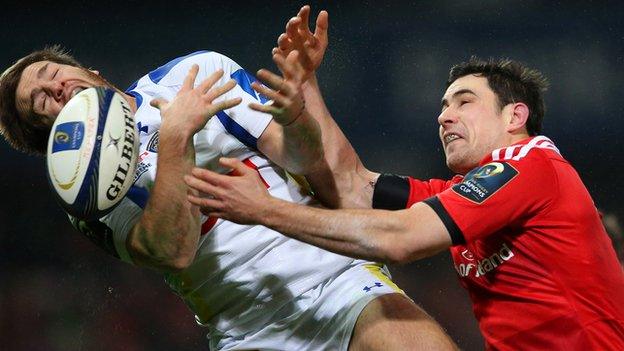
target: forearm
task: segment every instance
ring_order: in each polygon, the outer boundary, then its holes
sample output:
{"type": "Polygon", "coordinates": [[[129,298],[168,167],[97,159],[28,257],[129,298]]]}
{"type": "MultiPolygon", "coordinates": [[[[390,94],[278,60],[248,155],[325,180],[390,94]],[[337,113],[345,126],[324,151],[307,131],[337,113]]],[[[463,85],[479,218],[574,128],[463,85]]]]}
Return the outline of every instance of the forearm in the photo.
{"type": "Polygon", "coordinates": [[[182,177],[190,172],[195,165],[195,154],[191,135],[185,135],[179,131],[171,131],[161,127],[159,144],[158,165],[154,185],[140,221],[133,230],[129,238],[130,250],[137,264],[159,270],[174,271],[182,269],[192,262],[197,246],[200,229],[199,211],[186,200],[188,189],[182,177]]]}
{"type": "Polygon", "coordinates": [[[306,102],[306,106],[310,113],[318,122],[322,136],[323,162],[312,172],[305,174],[317,196],[325,206],[333,208],[370,208],[372,204],[373,185],[378,175],[365,168],[355,150],[331,115],[323,99],[316,77],[314,75],[304,84],[303,91],[306,102]]]}
{"type": "Polygon", "coordinates": [[[281,165],[287,170],[295,174],[305,174],[313,172],[320,167],[321,162],[323,162],[323,149],[321,141],[321,132],[318,123],[306,110],[302,110],[301,115],[296,118],[292,123],[282,127],[283,136],[281,139],[283,142],[283,155],[284,165],[281,165]]]}
{"type": "Polygon", "coordinates": [[[208,196],[188,195],[189,201],[202,209],[205,214],[221,218],[241,224],[260,224],[288,236],[334,252],[354,257],[390,262],[404,263],[434,254],[450,246],[451,238],[445,225],[435,211],[425,203],[420,202],[407,209],[396,211],[361,209],[347,209],[331,210],[311,207],[289,202],[273,197],[269,194],[257,172],[249,169],[240,160],[229,158],[221,158],[219,163],[236,171],[236,175],[228,176],[199,168],[193,169],[192,176],[185,179],[189,187],[208,196]]]}
{"type": "Polygon", "coordinates": [[[423,233],[422,240],[414,239],[420,233],[414,233],[415,226],[410,210],[396,211],[349,209],[337,210],[329,210],[303,206],[275,199],[265,207],[266,211],[259,220],[264,225],[295,239],[320,247],[333,252],[357,258],[393,263],[404,263],[434,254],[441,250],[445,246],[430,246],[427,233],[423,233]]]}

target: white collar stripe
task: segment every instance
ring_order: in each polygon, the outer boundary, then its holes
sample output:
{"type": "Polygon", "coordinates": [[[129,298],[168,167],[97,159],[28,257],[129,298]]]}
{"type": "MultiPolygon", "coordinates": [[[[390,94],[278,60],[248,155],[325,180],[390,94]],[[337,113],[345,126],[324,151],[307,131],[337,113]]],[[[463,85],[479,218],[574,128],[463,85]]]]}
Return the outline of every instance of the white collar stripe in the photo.
{"type": "Polygon", "coordinates": [[[560,154],[559,150],[550,139],[544,136],[537,136],[524,145],[516,145],[504,148],[497,149],[492,152],[492,161],[509,160],[514,160],[518,161],[527,155],[531,149],[536,148],[549,149],[554,151],[560,154]]]}
{"type": "Polygon", "coordinates": [[[521,146],[517,145],[515,146],[509,147],[505,149],[504,159],[510,159],[513,155],[516,150],[517,149],[521,146]]]}

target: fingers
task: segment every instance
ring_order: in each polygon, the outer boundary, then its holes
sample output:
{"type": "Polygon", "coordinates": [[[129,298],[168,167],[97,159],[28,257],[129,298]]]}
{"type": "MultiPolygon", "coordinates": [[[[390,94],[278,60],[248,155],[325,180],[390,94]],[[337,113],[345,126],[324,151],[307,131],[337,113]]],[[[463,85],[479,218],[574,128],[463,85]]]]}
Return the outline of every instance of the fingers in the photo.
{"type": "Polygon", "coordinates": [[[287,31],[286,33],[292,45],[291,50],[297,50],[302,52],[306,49],[306,44],[315,39],[311,32],[307,29],[304,31],[300,29],[302,21],[300,17],[295,17],[290,20],[287,25],[287,31]]]}
{"type": "MultiPolygon", "coordinates": [[[[284,51],[278,48],[279,47],[274,47],[272,50],[272,56],[280,56],[284,58],[288,55],[289,52],[288,51],[284,51]]],[[[273,59],[275,60],[274,57],[273,59]]]]}
{"type": "MultiPolygon", "coordinates": [[[[207,180],[196,177],[193,172],[193,176],[186,175],[184,178],[185,183],[192,189],[197,191],[201,193],[207,194],[214,197],[218,197],[221,191],[220,188],[214,185],[207,180]]],[[[193,196],[198,196],[194,194],[186,194],[193,196]]]]}
{"type": "Polygon", "coordinates": [[[289,39],[294,42],[299,41],[302,39],[300,34],[299,33],[299,28],[302,22],[302,19],[298,17],[293,17],[287,22],[286,29],[286,33],[289,39]]]}
{"type": "Polygon", "coordinates": [[[288,74],[289,80],[294,82],[295,84],[299,84],[303,82],[303,78],[305,74],[304,70],[303,65],[311,65],[311,63],[308,56],[300,54],[300,51],[294,50],[284,59],[281,57],[277,56],[274,59],[279,68],[284,72],[288,74]]]}
{"type": "MultiPolygon", "coordinates": [[[[276,109],[279,109],[273,105],[269,103],[265,104],[253,103],[249,103],[249,108],[256,111],[269,114],[273,114],[277,112],[276,109]]],[[[284,110],[282,109],[283,110],[279,112],[281,112],[284,110]]]]}
{"type": "Polygon", "coordinates": [[[241,97],[237,97],[232,99],[222,101],[212,106],[215,112],[212,115],[219,111],[221,111],[226,110],[238,105],[242,102],[242,98],[241,97]]]}
{"type": "MultiPolygon", "coordinates": [[[[209,102],[231,90],[237,85],[236,81],[232,79],[229,80],[229,81],[222,85],[211,90],[205,95],[209,102]]],[[[201,91],[204,92],[204,90],[201,91]]]]}
{"type": "MultiPolygon", "coordinates": [[[[208,183],[215,187],[221,187],[227,183],[229,176],[220,174],[203,168],[196,167],[191,170],[192,178],[196,178],[201,181],[208,183]]],[[[206,191],[205,191],[200,188],[195,188],[198,190],[205,193],[211,193],[206,191]]],[[[185,175],[185,182],[187,177],[190,177],[185,175]]],[[[194,188],[196,186],[191,186],[194,188]]]]}
{"type": "Polygon", "coordinates": [[[319,14],[316,21],[316,25],[314,35],[315,38],[319,41],[322,46],[326,47],[328,42],[328,27],[329,25],[328,12],[323,10],[319,14]]]}
{"type": "Polygon", "coordinates": [[[157,108],[157,109],[162,110],[167,103],[168,105],[168,101],[162,98],[157,98],[152,100],[151,99],[150,104],[151,106],[157,108]]]}
{"type": "Polygon", "coordinates": [[[292,43],[288,37],[287,33],[282,33],[278,38],[277,44],[279,49],[285,52],[289,52],[292,48],[292,43]]]}
{"type": "Polygon", "coordinates": [[[251,84],[252,88],[257,92],[265,96],[271,100],[273,100],[273,104],[264,104],[268,108],[263,107],[259,108],[251,108],[257,111],[269,113],[275,116],[278,114],[282,114],[285,112],[284,108],[291,105],[292,101],[291,99],[295,92],[295,88],[292,82],[285,81],[279,76],[265,69],[261,69],[258,73],[258,78],[274,89],[271,89],[257,82],[251,84]]]}
{"type": "Polygon", "coordinates": [[[200,84],[197,88],[198,89],[203,93],[207,92],[219,79],[223,76],[224,72],[222,69],[220,69],[214,72],[200,84]]]}
{"type": "Polygon", "coordinates": [[[300,10],[297,16],[297,17],[301,18],[301,21],[299,29],[305,31],[309,31],[308,22],[309,24],[310,6],[308,5],[304,5],[300,10]]]}
{"type": "Polygon", "coordinates": [[[215,209],[220,208],[221,203],[218,199],[197,196],[188,194],[186,199],[192,204],[196,206],[200,207],[202,213],[208,216],[212,216],[219,217],[214,214],[215,209]]]}
{"type": "Polygon", "coordinates": [[[277,103],[270,103],[264,104],[254,103],[250,103],[249,108],[256,111],[273,115],[275,121],[279,124],[287,124],[291,121],[286,119],[284,116],[286,112],[286,108],[282,107],[277,103]]]}
{"type": "MultiPolygon", "coordinates": [[[[287,102],[285,101],[284,100],[284,96],[274,90],[270,89],[263,85],[257,82],[255,82],[251,85],[254,90],[260,94],[264,95],[266,97],[270,100],[272,100],[278,104],[278,105],[282,106],[287,102]]],[[[267,112],[265,111],[263,110],[263,112],[267,112]]]]}
{"type": "Polygon", "coordinates": [[[232,175],[244,175],[255,172],[255,171],[250,168],[237,158],[230,158],[222,157],[218,160],[220,164],[225,167],[233,170],[232,175]]]}
{"type": "Polygon", "coordinates": [[[183,82],[181,90],[188,90],[193,89],[195,80],[199,70],[199,66],[197,64],[193,64],[183,82]]]}
{"type": "Polygon", "coordinates": [[[286,81],[293,85],[292,90],[297,90],[305,80],[306,71],[305,71],[304,67],[312,67],[312,63],[308,55],[302,54],[297,50],[293,50],[285,57],[278,55],[274,55],[273,60],[283,74],[286,81]]]}
{"type": "Polygon", "coordinates": [[[300,83],[302,75],[300,73],[302,69],[299,60],[300,56],[301,56],[297,50],[293,50],[288,54],[286,58],[279,55],[274,55],[273,60],[280,70],[284,76],[284,79],[290,81],[295,81],[295,83],[300,83]]]}
{"type": "MultiPolygon", "coordinates": [[[[206,93],[205,97],[208,102],[212,103],[216,99],[236,87],[237,83],[235,80],[232,79],[224,84],[216,88],[210,90],[206,93]]],[[[211,109],[213,112],[210,114],[212,115],[220,111],[226,110],[235,106],[236,106],[242,102],[242,97],[235,97],[235,98],[224,100],[214,104],[212,104],[211,109]]],[[[218,76],[222,76],[223,72],[221,70],[221,74],[218,76]]],[[[212,77],[207,79],[211,79],[212,77]]],[[[205,87],[201,87],[202,89],[205,87]]]]}
{"type": "MultiPolygon", "coordinates": [[[[257,77],[271,88],[276,91],[283,93],[284,95],[288,95],[292,94],[292,90],[290,85],[281,77],[265,69],[262,69],[257,72],[257,77]]],[[[255,85],[261,90],[265,91],[266,87],[261,86],[260,84],[252,84],[252,88],[255,85]]],[[[269,98],[273,99],[274,97],[266,94],[269,98]]],[[[259,92],[259,90],[253,89],[259,92]]]]}

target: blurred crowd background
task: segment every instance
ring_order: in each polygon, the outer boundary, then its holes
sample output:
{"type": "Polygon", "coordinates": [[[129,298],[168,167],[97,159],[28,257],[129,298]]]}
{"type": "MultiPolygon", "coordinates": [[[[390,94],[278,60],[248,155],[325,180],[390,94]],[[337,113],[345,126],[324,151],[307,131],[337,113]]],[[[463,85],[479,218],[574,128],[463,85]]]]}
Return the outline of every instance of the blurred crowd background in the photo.
{"type": "MultiPolygon", "coordinates": [[[[470,57],[510,57],[543,71],[550,79],[544,134],[550,137],[579,172],[610,227],[620,253],[624,159],[622,84],[624,76],[624,5],[620,2],[586,1],[443,1],[343,1],[312,3],[314,16],[322,8],[330,12],[330,46],[318,75],[329,108],[370,169],[426,178],[450,178],[437,137],[436,121],[449,67],[470,57]]],[[[0,350],[206,350],[205,331],[194,323],[193,316],[156,273],[115,261],[74,231],[50,193],[45,176],[44,159],[19,154],[0,141],[0,350]]],[[[269,53],[286,22],[304,3],[285,1],[248,2],[240,1],[167,1],[41,2],[21,1],[3,5],[0,15],[1,36],[0,64],[2,71],[20,57],[47,44],[62,44],[87,66],[93,68],[119,87],[125,88],[142,75],[176,57],[204,48],[227,54],[252,73],[263,67],[275,70],[269,53]]],[[[484,347],[465,292],[459,285],[449,255],[445,254],[393,269],[395,281],[442,324],[464,350],[478,350],[484,347]]]]}

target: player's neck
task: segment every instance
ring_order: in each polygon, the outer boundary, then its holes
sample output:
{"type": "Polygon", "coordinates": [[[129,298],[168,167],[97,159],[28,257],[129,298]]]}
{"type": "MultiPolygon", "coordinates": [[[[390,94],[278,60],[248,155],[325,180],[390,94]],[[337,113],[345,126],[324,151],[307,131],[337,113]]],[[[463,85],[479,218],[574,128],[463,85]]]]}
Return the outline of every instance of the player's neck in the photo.
{"type": "Polygon", "coordinates": [[[530,138],[530,136],[529,134],[525,132],[520,132],[522,133],[517,133],[511,134],[509,139],[509,143],[507,146],[516,144],[526,139],[530,138]]]}

